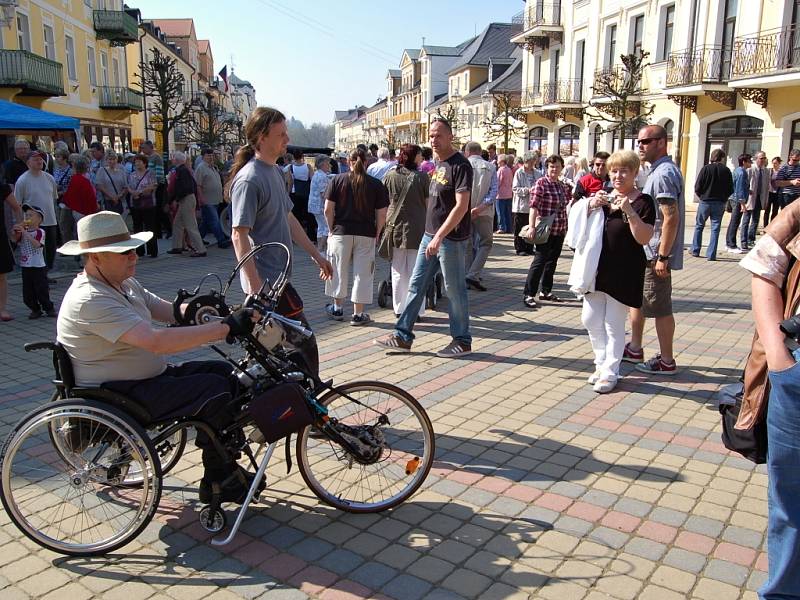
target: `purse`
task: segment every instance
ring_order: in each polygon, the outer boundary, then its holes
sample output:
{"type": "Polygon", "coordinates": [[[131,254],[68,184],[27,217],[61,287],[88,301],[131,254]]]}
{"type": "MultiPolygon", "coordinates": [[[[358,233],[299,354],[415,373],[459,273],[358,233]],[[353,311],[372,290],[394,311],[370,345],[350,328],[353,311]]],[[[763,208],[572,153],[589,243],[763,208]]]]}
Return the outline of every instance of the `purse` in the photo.
{"type": "Polygon", "coordinates": [[[291,434],[299,431],[313,422],[313,417],[305,399],[303,388],[295,383],[284,383],[271,388],[260,394],[251,401],[248,406],[249,414],[268,443],[273,443],[291,434]]]}
{"type": "Polygon", "coordinates": [[[520,231],[519,236],[534,244],[545,244],[549,240],[550,232],[556,216],[555,212],[545,217],[541,217],[539,221],[532,232],[529,225],[525,225],[520,231]]]}
{"type": "Polygon", "coordinates": [[[719,411],[721,415],[722,427],[722,443],[728,449],[739,454],[756,464],[762,464],[766,463],[768,441],[767,434],[766,419],[762,419],[751,428],[744,430],[734,428],[739,415],[744,389],[743,381],[722,387],[718,393],[719,411]]]}
{"type": "MultiPolygon", "coordinates": [[[[395,224],[387,223],[384,228],[378,248],[378,255],[386,260],[391,261],[393,253],[393,243],[392,236],[395,224]]],[[[405,184],[396,203],[395,213],[399,212],[413,181],[413,173],[408,176],[405,184]]]]}

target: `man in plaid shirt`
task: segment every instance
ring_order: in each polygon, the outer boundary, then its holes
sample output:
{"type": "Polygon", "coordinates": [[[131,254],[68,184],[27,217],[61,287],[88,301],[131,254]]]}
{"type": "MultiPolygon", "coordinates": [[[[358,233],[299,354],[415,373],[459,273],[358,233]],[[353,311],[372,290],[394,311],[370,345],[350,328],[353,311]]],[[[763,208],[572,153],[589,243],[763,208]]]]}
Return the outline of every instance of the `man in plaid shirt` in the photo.
{"type": "Polygon", "coordinates": [[[535,231],[535,224],[542,218],[555,215],[548,240],[544,243],[535,245],[535,255],[529,270],[524,291],[524,304],[530,308],[537,308],[536,295],[541,284],[540,301],[561,302],[559,298],[552,293],[553,280],[557,262],[560,255],[567,230],[567,207],[571,194],[571,188],[559,179],[564,166],[564,159],[558,155],[551,155],[545,162],[546,176],[538,179],[531,193],[529,224],[531,232],[535,231]]]}

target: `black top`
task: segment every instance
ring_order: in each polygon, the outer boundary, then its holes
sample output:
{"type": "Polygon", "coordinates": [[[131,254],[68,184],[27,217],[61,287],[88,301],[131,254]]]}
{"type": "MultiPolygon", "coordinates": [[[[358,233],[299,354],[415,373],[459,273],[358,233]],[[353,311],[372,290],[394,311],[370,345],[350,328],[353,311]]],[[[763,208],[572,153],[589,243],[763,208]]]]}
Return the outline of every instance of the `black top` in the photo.
{"type": "Polygon", "coordinates": [[[333,229],[331,233],[337,235],[353,235],[376,238],[377,228],[375,211],[389,206],[389,193],[380,180],[365,174],[365,192],[366,206],[360,210],[356,205],[349,173],[344,173],[336,176],[331,179],[325,192],[324,197],[335,204],[333,229]]]}
{"type": "Polygon", "coordinates": [[[733,178],[730,169],[722,163],[709,163],[702,167],[697,177],[695,184],[695,192],[701,201],[726,201],[734,192],[733,178]]]}
{"type": "MultiPolygon", "coordinates": [[[[434,236],[455,206],[457,192],[470,192],[472,187],[473,171],[471,164],[462,154],[457,152],[444,161],[436,161],[434,171],[430,173],[430,192],[431,200],[428,204],[426,219],[426,233],[434,236]]],[[[447,235],[447,239],[458,241],[468,239],[471,231],[471,220],[468,202],[466,212],[458,225],[447,235]]]]}
{"type": "MultiPolygon", "coordinates": [[[[645,268],[647,262],[643,247],[634,238],[629,225],[623,218],[622,210],[611,211],[605,206],[606,220],[603,235],[603,241],[595,286],[596,291],[604,292],[623,304],[635,308],[642,307],[645,268]]],[[[633,209],[645,223],[651,225],[655,223],[656,210],[654,201],[650,195],[641,194],[632,204],[633,209]]]]}
{"type": "Polygon", "coordinates": [[[0,274],[4,274],[13,271],[14,265],[13,255],[11,249],[3,217],[5,200],[11,194],[11,189],[8,184],[0,183],[0,274]]]}
{"type": "Polygon", "coordinates": [[[15,185],[19,177],[28,170],[26,163],[17,157],[15,156],[3,163],[3,176],[6,183],[15,185]]]}

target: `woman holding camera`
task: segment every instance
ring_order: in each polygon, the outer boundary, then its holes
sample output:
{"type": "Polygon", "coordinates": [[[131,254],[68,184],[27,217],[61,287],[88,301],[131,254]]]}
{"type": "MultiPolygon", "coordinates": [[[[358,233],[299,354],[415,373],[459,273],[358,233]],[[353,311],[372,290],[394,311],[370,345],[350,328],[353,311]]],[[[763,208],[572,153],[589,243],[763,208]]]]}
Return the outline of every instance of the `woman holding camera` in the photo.
{"type": "Polygon", "coordinates": [[[647,260],[642,246],[651,239],[655,218],[655,204],[653,198],[635,189],[635,181],[639,168],[639,157],[631,150],[622,150],[611,155],[607,163],[613,190],[611,194],[600,191],[593,196],[573,206],[572,210],[603,211],[605,218],[602,239],[602,247],[598,262],[594,291],[585,294],[583,300],[582,321],[587,330],[595,356],[595,371],[588,380],[598,394],[613,391],[619,377],[619,368],[625,345],[625,326],[629,307],[641,307],[644,288],[644,274],[647,260]]]}

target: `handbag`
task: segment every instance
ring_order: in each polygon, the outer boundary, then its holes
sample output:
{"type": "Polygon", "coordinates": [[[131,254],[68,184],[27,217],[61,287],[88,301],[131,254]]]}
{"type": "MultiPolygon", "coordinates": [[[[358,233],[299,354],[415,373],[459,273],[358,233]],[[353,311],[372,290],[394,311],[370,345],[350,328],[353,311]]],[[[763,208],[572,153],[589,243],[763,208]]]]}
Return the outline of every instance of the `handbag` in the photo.
{"type": "MultiPolygon", "coordinates": [[[[394,227],[394,223],[387,223],[384,228],[378,248],[378,255],[391,262],[394,248],[392,238],[394,227]]],[[[407,177],[405,185],[398,198],[394,212],[395,214],[399,213],[412,184],[413,180],[413,173],[407,177]]]]}
{"type": "Polygon", "coordinates": [[[766,419],[762,419],[750,429],[743,430],[735,428],[741,407],[744,390],[744,382],[739,382],[721,388],[718,394],[719,410],[722,422],[722,443],[728,449],[739,454],[756,464],[762,464],[766,462],[768,445],[766,419]]]}
{"type": "Polygon", "coordinates": [[[299,431],[313,422],[313,417],[306,401],[303,388],[295,383],[284,383],[271,388],[255,397],[248,405],[249,414],[268,443],[273,443],[291,434],[299,431]]]}
{"type": "Polygon", "coordinates": [[[534,244],[545,244],[549,240],[550,232],[556,216],[557,214],[553,213],[545,217],[541,217],[538,223],[532,231],[529,225],[525,225],[520,231],[519,236],[529,241],[534,244]]]}

